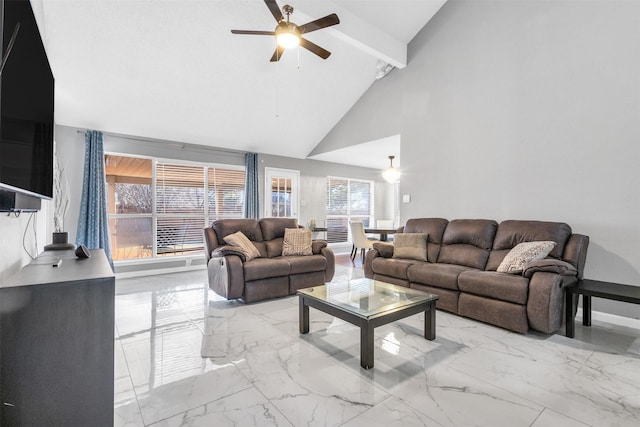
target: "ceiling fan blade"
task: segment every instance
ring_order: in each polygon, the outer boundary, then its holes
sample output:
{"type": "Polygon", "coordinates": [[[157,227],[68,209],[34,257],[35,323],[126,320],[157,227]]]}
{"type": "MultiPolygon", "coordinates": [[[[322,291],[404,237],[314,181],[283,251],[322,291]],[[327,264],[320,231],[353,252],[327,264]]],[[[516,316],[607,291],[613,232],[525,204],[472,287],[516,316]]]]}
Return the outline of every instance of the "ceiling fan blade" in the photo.
{"type": "Polygon", "coordinates": [[[319,56],[323,59],[327,59],[331,54],[330,52],[319,46],[303,38],[300,38],[300,45],[315,54],[319,56]]]}
{"type": "Polygon", "coordinates": [[[235,34],[254,35],[269,35],[274,36],[276,32],[272,31],[264,31],[244,30],[231,30],[231,33],[235,34]]]}
{"type": "Polygon", "coordinates": [[[264,0],[265,3],[278,23],[282,20],[284,19],[280,8],[276,2],[275,0],[264,0]]]}
{"type": "Polygon", "coordinates": [[[318,30],[324,28],[335,25],[341,23],[338,17],[335,13],[310,22],[306,24],[302,25],[298,27],[301,33],[303,34],[318,30]]]}
{"type": "Polygon", "coordinates": [[[279,61],[283,54],[285,49],[279,45],[278,45],[272,56],[270,60],[270,62],[275,62],[279,61]]]}

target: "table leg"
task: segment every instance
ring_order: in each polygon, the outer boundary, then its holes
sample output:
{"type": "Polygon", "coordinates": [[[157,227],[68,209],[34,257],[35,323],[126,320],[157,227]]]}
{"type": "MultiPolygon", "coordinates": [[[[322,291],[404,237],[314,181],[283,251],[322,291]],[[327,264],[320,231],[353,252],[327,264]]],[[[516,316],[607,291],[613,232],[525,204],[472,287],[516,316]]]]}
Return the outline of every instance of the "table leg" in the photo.
{"type": "Polygon", "coordinates": [[[369,326],[368,322],[363,322],[360,327],[361,335],[361,367],[365,369],[373,368],[374,364],[374,328],[369,326]]]}
{"type": "Polygon", "coordinates": [[[309,332],[309,306],[304,303],[304,297],[300,296],[299,299],[299,329],[301,334],[305,334],[309,332]]]}
{"type": "Polygon", "coordinates": [[[424,337],[428,340],[434,340],[436,337],[436,328],[435,330],[436,322],[436,312],[435,305],[431,304],[425,311],[424,316],[424,337]]]}
{"type": "Polygon", "coordinates": [[[565,305],[565,333],[566,337],[573,338],[575,337],[575,310],[577,303],[578,295],[576,295],[566,292],[565,305]]]}
{"type": "Polygon", "coordinates": [[[583,300],[583,325],[587,326],[591,326],[591,296],[584,295],[582,296],[583,300]]]}

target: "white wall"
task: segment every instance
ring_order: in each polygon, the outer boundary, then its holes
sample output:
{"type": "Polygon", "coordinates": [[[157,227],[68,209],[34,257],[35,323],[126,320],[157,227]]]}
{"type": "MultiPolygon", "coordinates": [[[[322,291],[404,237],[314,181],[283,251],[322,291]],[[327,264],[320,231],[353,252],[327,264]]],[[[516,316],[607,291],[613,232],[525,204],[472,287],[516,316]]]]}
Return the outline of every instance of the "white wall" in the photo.
{"type": "Polygon", "coordinates": [[[51,243],[52,221],[50,201],[43,201],[41,210],[36,213],[22,213],[17,217],[12,213],[0,213],[0,283],[2,283],[17,272],[32,259],[28,256],[35,256],[42,251],[45,245],[51,243]],[[34,231],[34,221],[36,226],[34,231]]]}
{"type": "MultiPolygon", "coordinates": [[[[588,234],[591,239],[585,273],[585,277],[640,285],[640,58],[640,1],[449,1],[409,45],[409,65],[377,82],[313,152],[321,152],[350,140],[356,144],[400,131],[403,176],[399,193],[412,195],[411,204],[401,204],[401,219],[435,216],[449,218],[535,219],[568,222],[576,233],[588,234]],[[378,135],[371,133],[370,123],[374,122],[378,135]]],[[[594,309],[639,318],[637,306],[595,299],[594,309]]]]}
{"type": "Polygon", "coordinates": [[[326,196],[327,176],[334,176],[359,179],[371,180],[375,181],[374,208],[374,215],[376,219],[393,218],[393,187],[383,181],[380,170],[314,160],[300,159],[269,155],[259,155],[260,179],[260,213],[264,212],[264,167],[270,167],[295,170],[300,170],[300,196],[301,200],[300,215],[300,224],[308,227],[310,219],[316,219],[318,227],[326,218],[326,196]]]}

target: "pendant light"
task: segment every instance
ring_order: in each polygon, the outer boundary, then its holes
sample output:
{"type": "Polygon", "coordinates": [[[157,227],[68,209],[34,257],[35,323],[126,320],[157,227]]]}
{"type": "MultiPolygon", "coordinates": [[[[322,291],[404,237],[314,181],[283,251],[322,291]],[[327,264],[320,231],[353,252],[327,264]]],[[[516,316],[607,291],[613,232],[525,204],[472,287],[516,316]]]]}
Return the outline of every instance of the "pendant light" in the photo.
{"type": "Polygon", "coordinates": [[[392,155],[390,157],[389,155],[390,162],[390,166],[383,171],[382,175],[385,180],[390,183],[398,183],[400,179],[401,174],[399,169],[394,167],[393,164],[393,159],[396,157],[392,155]]]}

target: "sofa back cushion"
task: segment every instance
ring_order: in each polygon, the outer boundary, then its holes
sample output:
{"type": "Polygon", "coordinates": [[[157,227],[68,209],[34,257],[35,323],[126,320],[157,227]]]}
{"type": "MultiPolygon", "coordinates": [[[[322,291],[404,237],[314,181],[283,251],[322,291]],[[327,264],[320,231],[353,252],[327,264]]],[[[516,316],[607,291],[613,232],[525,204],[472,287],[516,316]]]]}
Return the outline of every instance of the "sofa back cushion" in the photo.
{"type": "Polygon", "coordinates": [[[297,219],[293,218],[263,218],[259,220],[260,228],[262,232],[262,236],[264,241],[272,240],[278,238],[283,238],[285,233],[285,228],[297,228],[298,224],[297,219]]]}
{"type": "Polygon", "coordinates": [[[427,261],[431,262],[435,262],[437,261],[444,232],[449,220],[438,218],[416,218],[407,220],[406,224],[403,229],[403,233],[425,233],[428,235],[427,244],[427,261]]]}
{"type": "Polygon", "coordinates": [[[455,264],[478,269],[484,269],[486,265],[498,225],[496,221],[492,220],[478,219],[462,219],[450,221],[446,226],[438,259],[438,263],[455,264]]]}
{"type": "Polygon", "coordinates": [[[251,241],[260,242],[263,240],[262,234],[257,220],[253,219],[226,219],[224,220],[218,220],[213,222],[212,227],[216,233],[219,246],[220,245],[225,245],[224,237],[234,233],[240,231],[251,241]]]}
{"type": "Polygon", "coordinates": [[[548,256],[555,258],[561,258],[563,254],[565,246],[572,233],[571,227],[567,223],[524,220],[507,220],[500,223],[494,239],[493,247],[485,270],[495,271],[508,253],[513,248],[520,243],[538,241],[554,241],[556,245],[548,256]]]}

